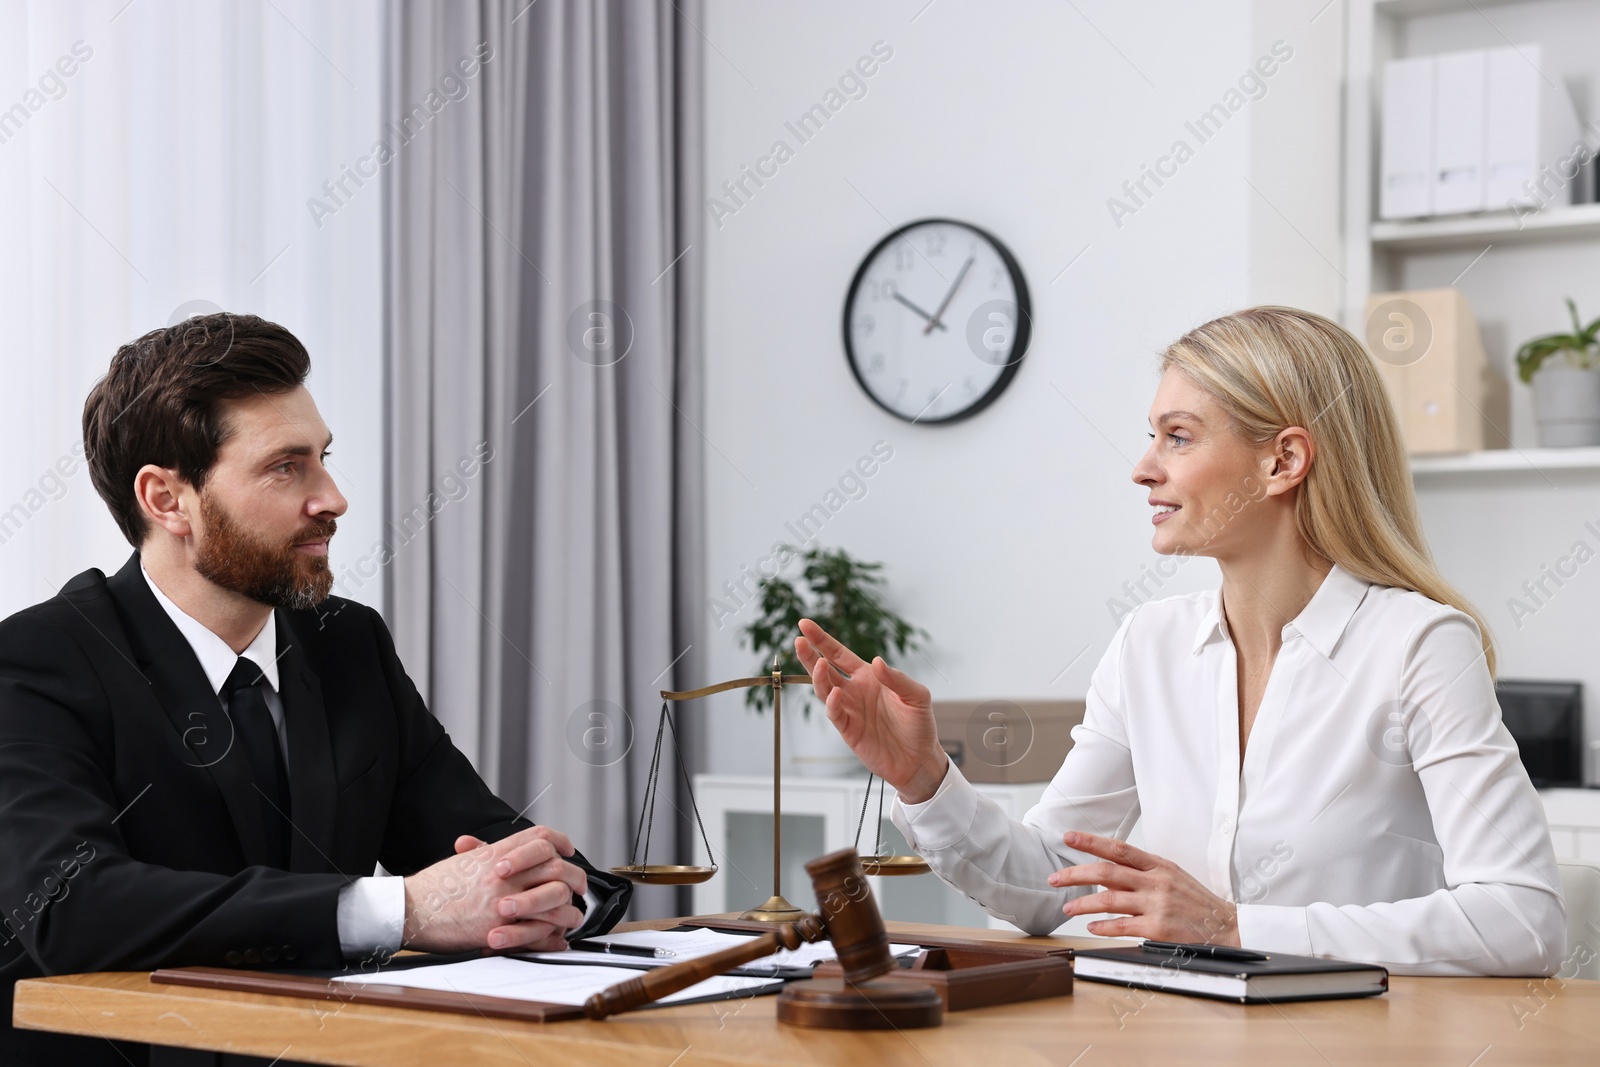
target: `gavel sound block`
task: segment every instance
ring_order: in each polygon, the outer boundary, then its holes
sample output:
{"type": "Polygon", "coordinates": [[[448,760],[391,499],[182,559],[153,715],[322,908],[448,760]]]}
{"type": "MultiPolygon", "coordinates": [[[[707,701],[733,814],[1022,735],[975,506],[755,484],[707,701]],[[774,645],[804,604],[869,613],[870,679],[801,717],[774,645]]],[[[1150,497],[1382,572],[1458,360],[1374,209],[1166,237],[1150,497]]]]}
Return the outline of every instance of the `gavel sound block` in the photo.
{"type": "Polygon", "coordinates": [[[778,995],[777,1020],[796,1026],[835,1029],[903,1029],[939,1026],[943,1018],[943,1003],[937,992],[929,987],[883,977],[894,967],[887,932],[854,848],[832,852],[806,864],[819,906],[819,912],[751,939],[750,943],[645,973],[595,995],[585,1004],[585,1013],[594,1020],[634,1008],[784,948],[793,949],[826,936],[833,942],[843,976],[836,979],[815,979],[791,983],[778,995]]]}

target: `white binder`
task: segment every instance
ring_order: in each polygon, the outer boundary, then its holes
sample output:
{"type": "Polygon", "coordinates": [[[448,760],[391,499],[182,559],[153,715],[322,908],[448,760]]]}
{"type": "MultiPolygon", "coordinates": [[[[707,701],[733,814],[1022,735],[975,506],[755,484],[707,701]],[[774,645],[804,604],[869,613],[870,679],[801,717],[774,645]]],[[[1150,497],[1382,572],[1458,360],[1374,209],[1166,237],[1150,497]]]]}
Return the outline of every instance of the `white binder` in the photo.
{"type": "Polygon", "coordinates": [[[1487,53],[1482,50],[1474,50],[1436,55],[1434,126],[1433,132],[1432,215],[1481,211],[1487,206],[1485,178],[1485,142],[1487,78],[1487,53]]]}
{"type": "Polygon", "coordinates": [[[1408,218],[1429,215],[1432,210],[1435,59],[1432,55],[1387,61],[1384,68],[1380,154],[1379,213],[1385,219],[1408,218]]]}
{"type": "Polygon", "coordinates": [[[1487,63],[1488,103],[1485,136],[1487,206],[1492,209],[1562,206],[1573,202],[1580,180],[1564,178],[1558,173],[1580,139],[1580,125],[1570,98],[1555,71],[1541,71],[1543,56],[1537,43],[1489,50],[1487,63]]]}

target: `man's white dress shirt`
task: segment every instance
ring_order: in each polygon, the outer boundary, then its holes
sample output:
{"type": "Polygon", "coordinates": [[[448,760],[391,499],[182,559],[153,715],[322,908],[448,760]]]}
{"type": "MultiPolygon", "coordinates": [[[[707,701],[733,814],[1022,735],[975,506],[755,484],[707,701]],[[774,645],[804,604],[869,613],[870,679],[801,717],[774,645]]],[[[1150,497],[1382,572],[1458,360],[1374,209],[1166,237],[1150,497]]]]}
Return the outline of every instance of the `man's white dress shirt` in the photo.
{"type": "Polygon", "coordinates": [[[1237,903],[1239,938],[1245,947],[1378,963],[1402,974],[1541,975],[1558,970],[1565,950],[1565,914],[1546,818],[1500,714],[1476,626],[1467,615],[1410,591],[1372,585],[1335,566],[1301,613],[1282,630],[1282,641],[1240,764],[1236,654],[1216,590],[1144,603],[1127,615],[1093,676],[1072,748],[1039,803],[1019,823],[974,790],[953,764],[935,795],[923,804],[893,806],[893,821],[940,876],[998,917],[1036,934],[1057,928],[1068,897],[1096,891],[1050,887],[1045,880],[1056,869],[1098,859],[1062,845],[1067,829],[1125,838],[1137,820],[1145,850],[1174,861],[1219,896],[1237,903]]]}
{"type": "MultiPolygon", "coordinates": [[[[265,696],[287,767],[288,757],[287,734],[279,688],[278,656],[275,623],[272,617],[243,653],[236,654],[224,640],[184,612],[162,592],[141,564],[141,572],[155,597],[193,649],[212,688],[222,701],[221,691],[240,654],[260,667],[268,687],[265,696]]],[[[391,955],[402,946],[405,904],[403,877],[359,877],[340,890],[337,906],[337,928],[344,956],[351,958],[372,954],[391,955]]]]}

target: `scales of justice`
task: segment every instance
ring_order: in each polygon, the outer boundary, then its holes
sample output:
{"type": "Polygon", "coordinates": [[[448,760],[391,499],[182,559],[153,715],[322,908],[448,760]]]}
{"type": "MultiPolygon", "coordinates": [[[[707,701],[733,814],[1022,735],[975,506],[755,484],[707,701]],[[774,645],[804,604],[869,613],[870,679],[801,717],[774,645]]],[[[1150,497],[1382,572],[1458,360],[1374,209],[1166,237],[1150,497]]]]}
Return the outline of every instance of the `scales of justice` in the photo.
{"type": "MultiPolygon", "coordinates": [[[[795,923],[807,914],[786,900],[781,893],[781,703],[784,684],[812,684],[807,674],[784,675],[776,655],[769,675],[736,679],[689,691],[660,691],[663,702],[653,754],[632,851],[627,865],[611,867],[611,872],[641,885],[686,885],[707,882],[718,870],[681,754],[671,710],[671,702],[697,699],[736,689],[771,687],[773,702],[773,771],[772,896],[764,903],[741,914],[743,920],[770,923],[795,923]],[[707,854],[708,866],[649,864],[648,852],[661,769],[663,741],[666,732],[671,732],[674,752],[707,854]],[[645,846],[640,854],[641,835],[645,846]]],[[[928,873],[930,867],[920,855],[884,855],[881,836],[884,787],[880,779],[877,844],[873,855],[861,856],[862,871],[868,875],[896,876],[928,873]]],[[[857,851],[875,776],[869,773],[867,790],[856,834],[857,851]]]]}

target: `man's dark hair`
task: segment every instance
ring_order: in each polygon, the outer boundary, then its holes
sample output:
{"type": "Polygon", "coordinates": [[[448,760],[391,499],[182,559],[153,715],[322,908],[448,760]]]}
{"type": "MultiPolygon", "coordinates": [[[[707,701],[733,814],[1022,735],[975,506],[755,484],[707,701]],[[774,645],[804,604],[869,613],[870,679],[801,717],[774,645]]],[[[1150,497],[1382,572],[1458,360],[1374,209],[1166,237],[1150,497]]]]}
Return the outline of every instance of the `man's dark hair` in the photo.
{"type": "Polygon", "coordinates": [[[232,428],[221,414],[219,402],[260,394],[283,394],[302,385],[311,367],[307,350],[286,328],[255,316],[223,312],[195,317],[146,334],[116,351],[107,374],[90,391],[83,413],[83,438],[91,479],[128,541],[140,548],[149,528],[135,495],[134,476],[146,463],[174,469],[199,492],[232,428]]]}

